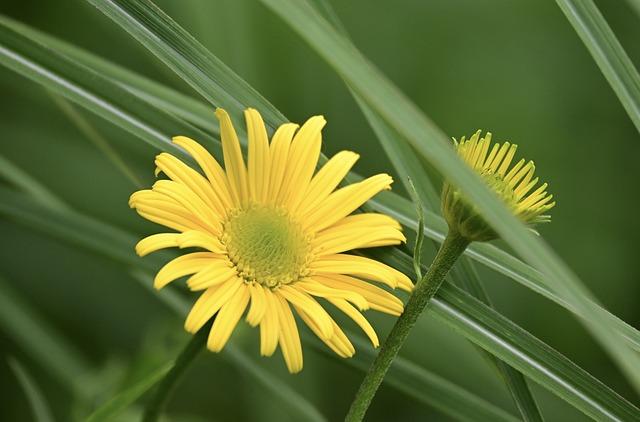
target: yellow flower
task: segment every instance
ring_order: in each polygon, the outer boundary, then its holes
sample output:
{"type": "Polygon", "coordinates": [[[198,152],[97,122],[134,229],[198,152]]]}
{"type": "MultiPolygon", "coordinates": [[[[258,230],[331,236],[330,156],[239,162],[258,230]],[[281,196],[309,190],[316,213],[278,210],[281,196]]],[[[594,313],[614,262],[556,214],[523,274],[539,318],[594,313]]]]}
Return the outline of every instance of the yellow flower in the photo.
{"type": "Polygon", "coordinates": [[[399,223],[386,215],[371,213],[351,214],[375,194],[391,187],[391,176],[380,174],[351,185],[335,190],[359,157],[349,150],[338,153],[315,174],[321,146],[321,131],[326,121],[320,116],[311,117],[301,128],[290,122],[279,127],[270,142],[260,114],[254,109],[245,110],[248,138],[248,164],[244,160],[239,141],[228,114],[220,108],[215,112],[220,122],[225,169],[196,141],[182,136],[174,137],[173,142],[188,152],[200,166],[202,174],[166,152],[156,157],[157,173],[163,172],[170,180],[157,181],[151,190],[141,190],[131,195],[130,204],[141,216],[179,232],[155,234],[140,240],[135,249],[140,256],[168,247],[201,249],[173,259],[156,274],[154,286],[159,289],[180,277],[191,275],[186,284],[193,291],[203,291],[185,320],[185,330],[195,334],[216,314],[207,342],[207,348],[217,353],[224,347],[247,307],[246,320],[250,325],[260,327],[261,355],[271,356],[279,344],[290,373],[301,371],[303,364],[302,349],[293,310],[337,355],[348,358],[354,354],[354,347],[339,326],[315,298],[322,298],[353,319],[377,347],[379,342],[374,329],[360,312],[369,308],[397,316],[402,313],[403,305],[399,299],[370,281],[409,291],[413,284],[404,274],[380,262],[344,252],[354,249],[398,244],[405,241],[399,223]]]}
{"type": "MultiPolygon", "coordinates": [[[[467,141],[464,136],[459,142],[454,139],[456,149],[459,156],[482,177],[487,184],[504,202],[521,221],[530,226],[550,221],[550,216],[545,213],[556,205],[552,200],[553,196],[546,193],[547,183],[544,183],[532,191],[538,182],[538,177],[534,178],[535,166],[533,161],[526,162],[523,158],[510,168],[518,145],[507,143],[493,145],[490,152],[491,140],[491,132],[482,137],[480,129],[467,141]]],[[[442,210],[450,228],[471,241],[484,241],[493,239],[498,236],[477,212],[474,206],[456,188],[445,182],[442,197],[442,210]]]]}

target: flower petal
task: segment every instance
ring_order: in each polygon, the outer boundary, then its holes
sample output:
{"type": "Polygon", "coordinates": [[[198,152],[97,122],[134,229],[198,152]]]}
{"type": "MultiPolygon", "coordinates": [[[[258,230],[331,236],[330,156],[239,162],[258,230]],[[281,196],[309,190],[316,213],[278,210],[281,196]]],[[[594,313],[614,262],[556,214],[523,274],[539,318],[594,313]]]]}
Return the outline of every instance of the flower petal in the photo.
{"type": "Polygon", "coordinates": [[[195,333],[202,328],[224,304],[228,302],[243,284],[241,280],[233,278],[221,285],[208,288],[197,300],[189,313],[185,321],[185,329],[191,333],[195,333]]]}
{"type": "Polygon", "coordinates": [[[180,256],[170,261],[161,268],[156,275],[154,281],[154,288],[160,289],[178,278],[198,272],[210,265],[216,258],[215,254],[208,252],[196,252],[180,256]]]}
{"type": "Polygon", "coordinates": [[[267,198],[269,183],[271,160],[269,148],[269,142],[265,125],[259,113],[254,109],[249,108],[245,112],[245,118],[247,123],[248,141],[248,185],[251,199],[263,204],[267,198]]]}
{"type": "Polygon", "coordinates": [[[222,306],[214,322],[209,335],[207,343],[207,348],[214,352],[218,352],[222,350],[226,344],[247,306],[249,299],[249,293],[246,285],[242,284],[239,288],[228,302],[222,306]]]}
{"type": "Polygon", "coordinates": [[[273,294],[274,298],[279,302],[276,307],[278,314],[279,328],[279,344],[282,351],[285,362],[290,373],[296,373],[301,371],[303,366],[303,358],[301,344],[298,329],[294,317],[287,301],[281,295],[273,294]]]}
{"type": "Polygon", "coordinates": [[[328,160],[327,162],[312,179],[304,196],[305,200],[298,208],[298,213],[305,215],[322,203],[336,188],[359,158],[359,155],[350,151],[341,151],[328,160]]]}
{"type": "Polygon", "coordinates": [[[221,140],[222,142],[225,168],[230,188],[230,192],[236,206],[240,206],[246,204],[249,198],[247,179],[247,173],[239,141],[235,130],[228,114],[225,110],[218,108],[215,113],[220,122],[221,140]]]}

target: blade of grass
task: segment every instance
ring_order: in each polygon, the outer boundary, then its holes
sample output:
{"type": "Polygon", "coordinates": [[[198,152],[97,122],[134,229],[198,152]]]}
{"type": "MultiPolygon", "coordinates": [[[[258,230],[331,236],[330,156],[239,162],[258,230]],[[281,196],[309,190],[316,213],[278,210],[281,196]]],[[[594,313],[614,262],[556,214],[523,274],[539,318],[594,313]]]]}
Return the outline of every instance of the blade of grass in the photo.
{"type": "Polygon", "coordinates": [[[153,387],[158,381],[162,379],[172,366],[173,362],[168,362],[155,369],[132,385],[119,393],[97,409],[87,417],[86,422],[112,421],[122,412],[134,403],[143,395],[153,387]]]}
{"type": "MultiPolygon", "coordinates": [[[[182,95],[176,92],[47,35],[31,29],[24,25],[0,16],[0,23],[25,36],[32,36],[52,49],[60,47],[66,56],[78,58],[85,66],[94,66],[102,72],[106,72],[111,83],[115,83],[161,110],[168,109],[168,104],[179,104],[180,115],[193,124],[206,129],[210,109],[198,101],[182,95]]],[[[573,306],[549,288],[542,274],[520,260],[490,244],[478,244],[468,248],[467,253],[471,258],[500,272],[580,316],[584,316],[583,311],[573,306]]],[[[150,116],[145,116],[146,110],[138,110],[136,101],[129,96],[125,102],[114,101],[103,94],[118,90],[100,90],[90,104],[78,103],[93,111],[104,108],[102,115],[117,125],[127,128],[126,120],[132,120],[143,126],[155,126],[156,131],[164,133],[166,137],[160,141],[149,131],[131,131],[131,133],[163,151],[162,145],[168,143],[170,135],[186,129],[180,120],[171,121],[176,130],[171,132],[162,132],[164,128],[149,120],[137,122],[145,117],[159,116],[152,112],[150,116]],[[125,123],[121,122],[118,114],[112,114],[112,108],[118,108],[121,103],[130,115],[125,116],[125,123]]],[[[371,201],[370,205],[378,211],[391,214],[415,232],[416,221],[413,215],[413,207],[402,197],[388,192],[371,201]]],[[[594,310],[610,321],[623,336],[630,346],[640,352],[640,332],[595,303],[594,310]]],[[[442,241],[447,226],[439,215],[427,213],[425,235],[437,241],[442,241]]],[[[26,74],[40,83],[66,91],[82,91],[85,87],[75,84],[75,80],[66,79],[58,73],[57,78],[39,78],[26,74]]],[[[36,71],[46,73],[54,68],[42,68],[28,55],[19,57],[36,71]]],[[[214,142],[213,146],[217,148],[218,144],[215,139],[207,137],[195,137],[202,142],[214,142]]],[[[63,63],[55,69],[59,73],[69,63],[63,63]]],[[[352,178],[358,177],[355,173],[351,173],[352,178]]]]}
{"type": "Polygon", "coordinates": [[[40,388],[32,377],[19,361],[10,356],[7,360],[9,366],[13,372],[28,399],[35,420],[39,422],[53,422],[54,420],[52,413],[46,400],[40,388]]]}
{"type": "Polygon", "coordinates": [[[241,127],[241,115],[238,111],[250,106],[261,110],[266,121],[282,122],[286,120],[273,106],[248,84],[233,72],[221,61],[210,53],[187,32],[150,1],[127,1],[87,0],[107,16],[115,21],[142,43],[154,54],[163,60],[168,59],[171,67],[179,67],[186,76],[185,80],[201,95],[212,104],[226,109],[241,127]],[[168,49],[179,54],[167,54],[168,49]],[[186,58],[197,58],[194,62],[186,58]],[[156,31],[160,27],[163,31],[156,31]]]}
{"type": "MultiPolygon", "coordinates": [[[[91,72],[87,68],[59,55],[50,47],[46,49],[38,43],[21,41],[29,47],[19,51],[9,48],[0,51],[0,62],[18,71],[29,70],[24,75],[49,88],[58,90],[77,102],[157,148],[181,155],[181,150],[176,150],[169,142],[171,135],[177,133],[187,134],[215,148],[219,148],[219,142],[170,115],[161,112],[128,91],[115,86],[112,80],[91,72]],[[42,49],[50,54],[44,54],[46,67],[37,59],[43,56],[42,49]],[[167,126],[174,128],[170,131],[167,126]]],[[[585,317],[584,310],[577,308],[549,288],[545,277],[538,271],[514,257],[490,244],[479,244],[467,249],[468,255],[481,263],[497,270],[568,309],[580,316],[585,317]]],[[[413,207],[403,197],[385,192],[369,203],[378,211],[390,214],[414,231],[417,223],[413,217],[413,207]]],[[[613,315],[594,302],[592,310],[608,320],[634,349],[640,350],[640,332],[613,315]]],[[[425,235],[438,241],[442,240],[447,225],[439,216],[427,213],[425,235]]],[[[194,124],[207,118],[204,114],[206,107],[195,107],[196,101],[184,101],[190,107],[183,112],[194,124]]],[[[26,27],[0,16],[0,23],[5,27],[0,29],[13,31],[12,35],[26,37],[21,31],[26,27]]],[[[147,86],[155,91],[144,95],[148,98],[162,97],[161,103],[170,101],[171,91],[167,89],[156,89],[159,85],[151,83],[147,86]]],[[[129,73],[118,66],[102,66],[112,72],[110,76],[129,73]]],[[[78,49],[77,53],[90,63],[101,62],[94,56],[85,57],[86,53],[81,54],[78,49]]],[[[138,76],[126,81],[131,84],[138,83],[138,76]]],[[[132,90],[143,91],[142,85],[132,90]]],[[[40,37],[52,40],[40,33],[40,37]]],[[[350,174],[356,179],[355,172],[350,174]]]]}
{"type": "Polygon", "coordinates": [[[103,153],[124,176],[138,189],[142,189],[142,182],[136,174],[129,167],[120,155],[104,137],[97,131],[93,125],[66,100],[62,97],[52,93],[49,94],[55,104],[63,113],[77,128],[84,136],[94,144],[99,151],[103,153]]]}
{"type": "Polygon", "coordinates": [[[636,128],[640,133],[640,75],[627,54],[595,4],[592,0],[556,0],[556,2],[571,24],[616,94],[636,128]]]}
{"type": "MultiPolygon", "coordinates": [[[[361,110],[372,128],[404,185],[406,190],[411,193],[414,204],[418,209],[418,229],[414,255],[414,267],[418,267],[415,272],[417,280],[421,278],[420,261],[424,228],[424,214],[423,209],[425,205],[431,212],[440,209],[440,198],[420,161],[407,143],[372,110],[353,90],[349,89],[361,110]]],[[[488,360],[495,368],[504,381],[521,415],[525,421],[544,421],[539,408],[523,375],[484,350],[479,349],[488,360]]],[[[467,257],[462,257],[457,265],[450,271],[450,278],[462,286],[473,296],[488,306],[492,307],[490,300],[475,272],[472,264],[467,257]]],[[[348,33],[331,7],[327,0],[314,0],[313,3],[335,27],[339,31],[347,37],[348,33]]]]}
{"type": "Polygon", "coordinates": [[[626,345],[624,338],[614,331],[610,320],[598,313],[591,293],[549,246],[530,232],[498,199],[473,171],[459,158],[442,132],[407,98],[361,55],[351,43],[335,31],[329,23],[320,16],[316,10],[305,1],[279,0],[262,0],[275,14],[279,16],[309,44],[382,118],[410,142],[413,147],[472,201],[482,216],[510,246],[535,268],[545,275],[545,280],[554,291],[583,314],[582,323],[613,359],[636,390],[640,392],[640,356],[626,345]]]}
{"type": "MultiPolygon", "coordinates": [[[[433,316],[445,322],[465,337],[520,371],[588,415],[605,420],[626,420],[640,416],[639,410],[630,403],[562,355],[524,330],[451,284],[446,283],[434,300],[433,316]]],[[[148,268],[149,263],[136,257],[131,246],[113,241],[135,237],[119,229],[75,212],[60,213],[44,208],[36,202],[5,188],[0,188],[0,214],[30,228],[50,234],[61,240],[127,263],[127,267],[148,268]],[[106,226],[113,235],[109,239],[103,236],[106,226]],[[33,224],[34,221],[45,221],[49,224],[33,224]],[[82,231],[85,236],[77,237],[77,231],[82,231]],[[113,250],[121,250],[117,257],[113,250]]],[[[381,256],[372,255],[408,274],[412,273],[412,258],[392,247],[381,256]]]]}

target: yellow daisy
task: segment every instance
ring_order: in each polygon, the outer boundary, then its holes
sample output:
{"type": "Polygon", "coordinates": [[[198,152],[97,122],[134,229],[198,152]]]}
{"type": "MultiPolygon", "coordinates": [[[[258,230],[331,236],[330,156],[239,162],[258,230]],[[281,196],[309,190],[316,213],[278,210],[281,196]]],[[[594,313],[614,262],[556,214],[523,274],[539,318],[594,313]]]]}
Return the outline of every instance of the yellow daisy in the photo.
{"type": "Polygon", "coordinates": [[[151,189],[134,192],[129,205],[145,218],[178,232],[156,234],[146,237],[135,246],[140,257],[166,247],[199,249],[169,261],[156,275],[153,286],[158,289],[183,276],[188,276],[187,285],[191,290],[202,292],[186,318],[185,330],[196,333],[215,315],[207,343],[207,348],[216,353],[223,348],[246,310],[246,321],[252,326],[260,326],[261,355],[271,356],[279,344],[290,373],[296,373],[303,368],[302,350],[294,310],[319,338],[338,355],[348,358],[354,354],[354,347],[339,326],[316,299],[322,298],[355,321],[377,348],[379,342],[374,329],[360,312],[369,308],[397,316],[404,310],[399,299],[371,282],[410,291],[413,285],[407,276],[382,263],[365,257],[345,253],[349,250],[399,244],[406,241],[398,222],[385,215],[373,213],[352,213],[378,192],[389,188],[393,178],[383,173],[342,188],[337,187],[359,157],[349,150],[336,154],[316,173],[321,146],[321,131],[326,122],[322,116],[313,116],[301,127],[290,122],[277,129],[270,142],[261,115],[254,109],[245,110],[248,138],[248,159],[245,165],[239,141],[228,114],[220,108],[215,112],[220,122],[225,169],[196,141],[180,135],[172,141],[190,154],[202,170],[202,174],[166,152],[156,156],[156,174],[163,173],[171,180],[158,180],[151,189]]]}
{"type": "MultiPolygon", "coordinates": [[[[488,132],[483,138],[479,129],[469,140],[464,137],[459,141],[454,140],[458,155],[473,169],[478,173],[493,191],[497,194],[519,219],[529,226],[550,221],[550,216],[545,213],[555,206],[552,195],[548,194],[546,190],[548,185],[544,183],[532,191],[538,183],[538,178],[534,177],[535,165],[533,161],[522,159],[512,166],[511,165],[518,146],[507,142],[494,144],[490,151],[492,134],[488,132]]],[[[494,239],[497,235],[459,191],[449,184],[445,183],[442,196],[442,205],[443,213],[451,229],[471,241],[484,241],[494,239]]]]}

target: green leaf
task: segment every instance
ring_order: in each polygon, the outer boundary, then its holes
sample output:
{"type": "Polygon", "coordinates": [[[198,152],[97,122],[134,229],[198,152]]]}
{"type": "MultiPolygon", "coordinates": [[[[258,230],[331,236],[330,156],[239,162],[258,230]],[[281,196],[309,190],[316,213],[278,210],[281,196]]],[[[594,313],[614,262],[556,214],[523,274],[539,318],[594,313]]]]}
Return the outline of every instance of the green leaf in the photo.
{"type": "Polygon", "coordinates": [[[342,36],[306,1],[292,0],[262,0],[272,11],[278,15],[312,47],[348,84],[375,111],[453,184],[457,186],[476,206],[481,215],[514,250],[533,266],[545,275],[545,282],[569,304],[581,313],[583,324],[609,353],[635,388],[640,392],[640,356],[626,345],[625,339],[614,330],[610,321],[599,313],[591,294],[578,278],[542,240],[531,233],[506,207],[482,181],[456,154],[446,136],[402,93],[362,56],[352,44],[342,36]]]}
{"type": "Polygon", "coordinates": [[[8,363],[9,365],[26,395],[30,405],[35,420],[39,422],[53,422],[54,420],[47,401],[38,385],[34,379],[20,363],[19,361],[12,357],[8,357],[8,363]]]}
{"type": "Polygon", "coordinates": [[[556,2],[567,18],[581,39],[621,102],[637,130],[640,131],[640,76],[629,57],[593,1],[589,0],[556,0],[556,2]]]}
{"type": "MultiPolygon", "coordinates": [[[[0,23],[26,36],[33,36],[49,48],[61,48],[65,55],[78,59],[85,66],[93,66],[108,75],[107,79],[112,85],[116,83],[126,88],[129,94],[134,93],[154,105],[159,109],[167,109],[169,104],[178,103],[183,117],[193,124],[206,129],[205,122],[209,121],[210,109],[203,104],[99,58],[89,53],[44,34],[5,18],[0,17],[0,23]]],[[[580,316],[585,316],[584,311],[573,306],[549,287],[545,277],[540,272],[504,251],[490,244],[483,243],[472,245],[466,252],[471,258],[507,276],[573,312],[580,316]]],[[[116,105],[111,103],[108,93],[119,92],[115,89],[110,88],[99,92],[105,96],[96,95],[96,105],[105,109],[86,107],[122,127],[128,127],[126,121],[136,121],[143,117],[153,118],[158,115],[144,106],[142,110],[138,109],[139,102],[131,95],[123,97],[124,102],[132,109],[125,108],[129,115],[122,119],[110,112],[116,105]]],[[[417,225],[411,203],[398,195],[387,192],[370,201],[370,205],[378,211],[392,215],[404,225],[415,231],[417,225]]],[[[606,318],[634,349],[640,351],[640,332],[593,302],[593,311],[606,318]]],[[[160,149],[166,150],[170,135],[185,129],[181,121],[174,119],[169,124],[177,130],[163,134],[167,137],[159,140],[152,135],[164,129],[157,125],[155,131],[144,131],[130,130],[133,134],[160,149]]],[[[55,78],[35,79],[47,87],[67,91],[82,91],[83,87],[75,84],[60,73],[67,63],[59,64],[50,69],[58,73],[55,78]]],[[[427,212],[425,235],[441,243],[446,231],[446,224],[440,216],[427,212]]],[[[195,138],[215,148],[219,143],[215,140],[203,134],[195,138]]],[[[20,56],[29,67],[38,68],[38,64],[29,58],[29,52],[23,52],[24,56],[20,56]]],[[[139,125],[154,127],[154,121],[141,121],[139,125]]],[[[85,73],[84,66],[79,71],[72,74],[85,73]]],[[[96,76],[101,86],[103,82],[96,76]]],[[[43,67],[42,72],[50,71],[43,67]]],[[[42,48],[36,43],[36,48],[42,48]]]]}
{"type": "MultiPolygon", "coordinates": [[[[440,320],[445,322],[465,337],[537,382],[588,415],[605,420],[627,419],[640,415],[638,409],[561,354],[493,310],[451,284],[446,283],[433,301],[432,313],[440,320]]],[[[36,202],[5,188],[0,188],[0,214],[33,229],[46,232],[59,239],[134,265],[146,268],[148,260],[135,257],[132,247],[125,248],[117,239],[134,237],[117,228],[72,211],[61,213],[44,208],[36,202]],[[79,230],[78,221],[82,222],[83,236],[79,237],[75,234],[79,230]],[[42,224],[32,225],[33,220],[49,221],[48,226],[42,224]],[[112,237],[104,238],[105,230],[119,235],[112,237]],[[114,256],[113,251],[119,249],[122,254],[114,256]],[[131,255],[129,259],[122,257],[127,253],[131,255]]],[[[412,258],[392,247],[372,255],[408,274],[412,272],[412,258]]]]}
{"type": "Polygon", "coordinates": [[[158,381],[162,379],[172,366],[174,362],[167,362],[139,380],[135,383],[121,392],[94,411],[86,420],[86,422],[111,421],[122,412],[134,403],[145,393],[155,385],[158,381]]]}

